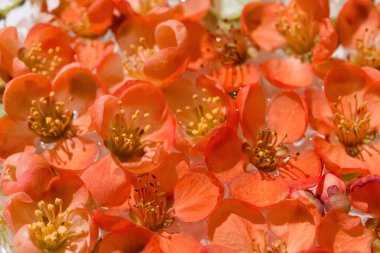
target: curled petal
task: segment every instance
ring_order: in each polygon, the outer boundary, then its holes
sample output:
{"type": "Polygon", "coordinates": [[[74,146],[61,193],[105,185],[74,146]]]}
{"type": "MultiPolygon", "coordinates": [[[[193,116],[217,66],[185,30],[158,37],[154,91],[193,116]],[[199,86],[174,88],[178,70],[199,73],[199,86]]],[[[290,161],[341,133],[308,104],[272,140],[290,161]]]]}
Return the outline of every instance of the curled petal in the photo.
{"type": "Polygon", "coordinates": [[[380,176],[368,176],[356,180],[350,187],[350,198],[352,202],[352,205],[362,211],[362,212],[374,214],[376,217],[380,217],[380,202],[378,197],[380,192],[380,176]]]}

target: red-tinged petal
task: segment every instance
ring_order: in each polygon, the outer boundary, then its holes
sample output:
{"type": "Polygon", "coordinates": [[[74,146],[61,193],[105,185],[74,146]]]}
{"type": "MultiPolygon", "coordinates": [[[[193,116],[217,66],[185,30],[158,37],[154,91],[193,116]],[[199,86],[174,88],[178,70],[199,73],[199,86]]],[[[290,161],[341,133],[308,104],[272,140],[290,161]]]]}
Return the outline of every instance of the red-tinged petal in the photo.
{"type": "Polygon", "coordinates": [[[287,91],[281,93],[273,98],[268,108],[268,127],[275,130],[280,138],[286,136],[284,143],[292,143],[302,138],[305,132],[308,125],[308,112],[305,101],[300,95],[295,92],[291,91],[287,91]]]}
{"type": "Polygon", "coordinates": [[[53,89],[56,95],[56,99],[63,102],[68,105],[80,115],[87,111],[89,106],[92,104],[95,99],[99,85],[95,77],[89,69],[82,67],[76,66],[72,66],[68,65],[61,69],[61,70],[57,75],[53,82],[53,89]]]}
{"type": "MultiPolygon", "coordinates": [[[[313,56],[312,61],[315,62],[322,62],[328,60],[336,48],[338,44],[338,38],[333,24],[329,18],[325,18],[320,21],[319,26],[319,36],[320,40],[318,44],[313,48],[313,56]]],[[[317,2],[315,1],[308,1],[311,2],[317,2]]]]}
{"type": "Polygon", "coordinates": [[[23,225],[33,223],[39,219],[34,215],[34,211],[38,208],[36,203],[25,193],[21,192],[16,194],[12,196],[11,200],[8,201],[4,208],[4,215],[8,228],[14,233],[18,231],[23,225]]]}
{"type": "Polygon", "coordinates": [[[254,250],[263,250],[266,244],[265,234],[267,231],[267,225],[264,216],[254,207],[246,203],[233,199],[225,199],[220,205],[210,218],[208,225],[208,236],[211,241],[216,244],[238,252],[242,252],[247,253],[252,252],[253,244],[253,239],[256,244],[254,250]]]}
{"type": "Polygon", "coordinates": [[[380,129],[380,81],[379,81],[372,83],[366,91],[363,97],[363,100],[366,101],[367,105],[366,110],[371,114],[371,118],[370,122],[371,126],[372,127],[376,129],[380,129]]]}
{"type": "Polygon", "coordinates": [[[253,2],[245,6],[242,12],[241,19],[241,23],[242,29],[245,33],[249,35],[250,39],[263,50],[271,52],[281,47],[285,44],[285,38],[276,30],[277,16],[276,11],[282,6],[276,3],[261,3],[253,2]]]}
{"type": "Polygon", "coordinates": [[[301,202],[297,200],[285,200],[270,208],[268,215],[268,219],[269,229],[278,237],[286,242],[287,252],[297,252],[308,249],[313,245],[315,239],[316,225],[313,216],[305,205],[301,202]]]}
{"type": "Polygon", "coordinates": [[[29,130],[27,121],[20,121],[11,119],[7,114],[0,119],[0,157],[4,159],[13,154],[19,152],[23,151],[27,145],[34,145],[35,140],[36,138],[34,134],[29,130]]]}
{"type": "Polygon", "coordinates": [[[325,93],[328,101],[334,103],[338,102],[339,97],[351,96],[357,93],[359,104],[361,101],[361,96],[368,81],[368,78],[364,71],[363,71],[358,67],[350,63],[345,62],[341,64],[335,65],[327,74],[324,81],[325,86],[325,93]]]}
{"type": "Polygon", "coordinates": [[[71,39],[61,28],[53,26],[49,24],[40,23],[34,26],[29,32],[25,40],[24,46],[27,51],[30,50],[34,43],[41,43],[42,52],[47,53],[49,48],[55,49],[58,47],[60,48],[58,55],[62,60],[58,66],[63,66],[73,61],[73,57],[74,53],[70,45],[71,43],[71,39]]]}
{"type": "Polygon", "coordinates": [[[260,66],[262,73],[269,82],[274,85],[281,88],[292,89],[296,89],[308,87],[312,84],[313,80],[312,70],[310,64],[303,63],[298,59],[294,58],[280,59],[272,58],[261,63],[260,66]]]}
{"type": "Polygon", "coordinates": [[[84,208],[87,203],[89,199],[89,194],[82,180],[78,176],[66,174],[60,174],[52,179],[44,195],[43,200],[47,203],[54,203],[55,199],[58,198],[62,199],[63,209],[72,208],[72,209],[79,208],[84,208]]]}
{"type": "Polygon", "coordinates": [[[174,189],[174,202],[173,207],[175,214],[175,216],[185,222],[194,222],[207,218],[220,201],[222,197],[222,189],[217,180],[210,175],[200,172],[191,172],[180,179],[177,183],[174,189]]]}
{"type": "Polygon", "coordinates": [[[119,211],[115,211],[111,209],[106,210],[102,209],[96,209],[94,212],[92,217],[96,225],[101,229],[108,232],[119,231],[125,230],[129,226],[133,225],[132,221],[122,216],[122,215],[119,211]]]}
{"type": "Polygon", "coordinates": [[[20,47],[20,43],[17,32],[16,27],[6,27],[0,30],[0,53],[1,65],[6,69],[9,74],[13,76],[14,75],[13,70],[13,61],[16,56],[17,58],[17,54],[20,47]]]}
{"type": "Polygon", "coordinates": [[[320,246],[324,248],[333,250],[335,252],[352,252],[371,253],[371,244],[374,239],[374,237],[372,233],[362,225],[360,217],[356,216],[351,216],[347,214],[341,210],[335,209],[328,212],[326,216],[322,219],[318,227],[317,232],[317,239],[320,246]]]}
{"type": "Polygon", "coordinates": [[[293,157],[283,168],[279,168],[280,174],[287,179],[291,188],[302,189],[307,189],[312,187],[316,185],[320,179],[322,174],[322,164],[320,158],[318,154],[315,150],[309,150],[305,151],[301,151],[299,156],[293,157]]]}
{"type": "Polygon", "coordinates": [[[380,154],[379,152],[380,148],[380,144],[379,140],[369,144],[364,144],[363,147],[364,150],[362,150],[360,155],[362,155],[364,161],[368,167],[370,174],[375,175],[380,175],[380,170],[379,166],[380,160],[380,154]]]}
{"type": "Polygon", "coordinates": [[[352,205],[356,208],[366,213],[373,214],[378,218],[380,215],[380,201],[378,197],[380,193],[380,176],[368,176],[356,180],[350,187],[350,197],[352,205]]]}
{"type": "Polygon", "coordinates": [[[360,68],[366,73],[372,83],[373,82],[380,81],[380,71],[372,67],[367,66],[360,68]]]}
{"type": "Polygon", "coordinates": [[[334,116],[323,91],[314,87],[310,87],[305,90],[305,96],[309,111],[309,116],[310,125],[316,130],[321,133],[325,135],[333,133],[337,130],[333,122],[334,116]]]}
{"type": "Polygon", "coordinates": [[[178,47],[183,48],[183,47],[187,46],[188,40],[188,36],[186,26],[182,23],[176,20],[169,20],[159,24],[155,29],[155,41],[161,50],[162,49],[170,47],[178,47]]]}
{"type": "Polygon", "coordinates": [[[24,192],[28,194],[32,199],[36,200],[40,198],[43,192],[54,175],[47,161],[42,158],[41,156],[31,152],[25,152],[21,153],[17,153],[9,157],[4,161],[3,166],[1,178],[2,178],[2,191],[4,195],[12,194],[18,192],[24,192]]]}
{"type": "Polygon", "coordinates": [[[13,79],[8,83],[4,92],[3,100],[4,108],[8,115],[15,119],[26,120],[30,112],[30,108],[33,100],[37,100],[41,97],[46,97],[51,90],[51,85],[48,79],[44,76],[40,74],[26,74],[21,76],[20,76],[13,79]]]}
{"type": "Polygon", "coordinates": [[[356,172],[360,174],[368,174],[368,165],[364,162],[358,159],[352,157],[347,154],[345,149],[342,144],[332,144],[320,137],[315,137],[314,144],[316,149],[322,160],[325,164],[326,168],[331,172],[337,175],[342,175],[351,173],[356,172]]]}
{"type": "Polygon", "coordinates": [[[195,21],[200,21],[207,13],[210,7],[210,0],[199,1],[197,0],[186,0],[188,1],[181,2],[181,3],[183,10],[183,19],[195,21]]]}
{"type": "Polygon", "coordinates": [[[369,0],[348,0],[341,10],[337,18],[337,30],[339,37],[341,43],[346,47],[353,45],[354,41],[354,36],[357,31],[360,27],[364,27],[367,20],[370,15],[372,8],[373,10],[374,4],[369,0]]]}
{"type": "Polygon", "coordinates": [[[101,35],[105,33],[111,24],[112,23],[113,15],[113,5],[112,1],[108,0],[97,0],[92,3],[88,10],[88,19],[90,23],[91,30],[90,34],[101,35]]]}
{"type": "Polygon", "coordinates": [[[211,245],[203,247],[199,253],[236,253],[236,251],[232,250],[222,246],[214,245],[211,245]]]}
{"type": "Polygon", "coordinates": [[[19,229],[15,235],[14,240],[13,238],[14,249],[18,252],[38,253],[42,253],[42,250],[34,244],[32,237],[30,233],[27,225],[25,225],[19,229]]]}
{"type": "Polygon", "coordinates": [[[160,245],[160,249],[161,249],[163,253],[175,253],[179,252],[188,253],[192,253],[199,252],[202,246],[199,241],[195,239],[192,235],[184,233],[177,233],[171,234],[164,232],[158,237],[158,238],[160,245]]]}
{"type": "Polygon", "coordinates": [[[318,20],[325,18],[329,18],[329,11],[330,13],[329,6],[329,1],[327,0],[318,0],[314,1],[302,0],[293,0],[292,3],[294,3],[299,7],[308,15],[309,15],[318,20]]]}
{"type": "Polygon", "coordinates": [[[112,41],[104,42],[96,40],[78,39],[74,43],[73,47],[80,63],[85,67],[89,69],[93,69],[97,67],[102,60],[108,55],[113,54],[114,47],[114,43],[112,41]]]}
{"type": "Polygon", "coordinates": [[[90,111],[91,119],[97,133],[104,139],[105,135],[111,130],[112,121],[115,115],[119,112],[120,108],[119,103],[119,99],[111,95],[103,95],[94,102],[93,106],[90,111]]]}
{"type": "Polygon", "coordinates": [[[301,252],[303,253],[334,253],[330,250],[319,247],[314,247],[307,250],[301,252]]]}
{"type": "Polygon", "coordinates": [[[166,193],[167,196],[169,196],[173,193],[175,186],[179,179],[180,179],[188,173],[190,173],[189,160],[184,154],[180,153],[172,153],[174,154],[169,154],[160,168],[152,171],[151,174],[155,175],[157,179],[157,182],[160,182],[160,190],[166,193]]]}
{"type": "Polygon", "coordinates": [[[340,64],[344,62],[344,60],[338,58],[332,57],[330,57],[330,58],[324,61],[320,62],[314,62],[310,63],[312,64],[313,71],[320,79],[324,79],[326,75],[330,70],[332,68],[336,65],[340,64]]]}
{"type": "Polygon", "coordinates": [[[114,163],[110,156],[106,156],[88,168],[81,176],[81,178],[94,199],[96,203],[97,203],[103,206],[117,206],[123,204],[129,196],[130,190],[130,186],[131,182],[129,177],[124,170],[114,163]]]}
{"type": "Polygon", "coordinates": [[[231,92],[236,91],[245,86],[249,85],[258,84],[260,80],[260,76],[259,72],[255,66],[251,64],[243,64],[245,65],[228,66],[217,69],[209,73],[209,75],[219,80],[223,84],[224,88],[227,92],[231,92]]]}
{"type": "Polygon", "coordinates": [[[320,181],[316,190],[316,194],[318,198],[320,198],[323,202],[327,203],[329,201],[328,188],[331,186],[335,186],[339,189],[342,194],[346,194],[346,184],[343,180],[331,173],[327,173],[325,174],[324,174],[320,181]]]}
{"type": "Polygon", "coordinates": [[[141,227],[131,226],[121,231],[111,233],[105,236],[99,245],[98,252],[101,253],[122,253],[120,252],[137,253],[143,252],[146,253],[158,253],[160,252],[159,248],[153,251],[149,251],[143,250],[149,245],[151,240],[155,240],[153,234],[149,231],[141,227]]]}
{"type": "Polygon", "coordinates": [[[251,85],[243,88],[238,94],[236,102],[240,113],[240,121],[244,136],[253,142],[256,140],[258,132],[265,123],[266,112],[266,100],[265,96],[264,91],[261,85],[257,84],[255,85],[251,85]]]}
{"type": "Polygon", "coordinates": [[[228,127],[221,127],[213,134],[209,141],[205,150],[205,161],[209,170],[213,172],[222,182],[228,182],[232,179],[244,171],[241,163],[247,159],[242,149],[242,143],[235,132],[235,131],[228,127]],[[219,158],[223,157],[223,159],[219,158]]]}
{"type": "Polygon", "coordinates": [[[97,67],[96,72],[100,80],[107,88],[111,88],[115,86],[124,80],[124,68],[123,64],[122,59],[119,54],[115,53],[110,53],[102,59],[99,63],[97,67]]]}
{"type": "Polygon", "coordinates": [[[56,146],[50,150],[46,150],[43,154],[44,156],[54,168],[56,170],[60,172],[76,173],[83,171],[95,162],[98,157],[99,153],[99,146],[94,142],[84,137],[74,137],[72,138],[66,139],[56,143],[56,146]]]}
{"type": "Polygon", "coordinates": [[[249,203],[261,208],[267,207],[272,205],[286,198],[289,194],[289,187],[286,181],[279,177],[273,177],[259,173],[244,173],[232,181],[230,187],[230,191],[231,195],[238,199],[249,203]]]}

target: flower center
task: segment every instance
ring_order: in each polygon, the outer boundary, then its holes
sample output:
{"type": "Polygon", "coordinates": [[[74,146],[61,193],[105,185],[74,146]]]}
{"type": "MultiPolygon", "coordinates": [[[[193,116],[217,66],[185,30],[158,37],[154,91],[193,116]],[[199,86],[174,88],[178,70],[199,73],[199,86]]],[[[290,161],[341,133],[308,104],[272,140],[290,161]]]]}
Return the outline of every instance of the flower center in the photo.
{"type": "Polygon", "coordinates": [[[139,45],[129,45],[131,52],[123,51],[123,55],[124,54],[126,58],[123,62],[124,68],[127,70],[130,77],[141,79],[144,79],[145,75],[144,74],[144,65],[147,59],[158,51],[159,50],[155,48],[151,48],[144,37],[139,38],[139,45]]]}
{"type": "MultiPolygon", "coordinates": [[[[286,242],[283,240],[276,240],[273,244],[272,246],[267,246],[267,249],[266,247],[265,252],[270,253],[288,253],[287,248],[286,242]]],[[[260,246],[260,244],[254,239],[252,239],[252,245],[253,253],[262,253],[260,246]]]]}
{"type": "Polygon", "coordinates": [[[50,143],[54,142],[63,137],[72,137],[76,135],[76,131],[74,127],[72,127],[73,112],[65,108],[65,103],[56,101],[54,92],[50,92],[49,97],[42,97],[38,100],[32,100],[32,104],[30,108],[30,112],[28,118],[28,125],[30,130],[39,136],[40,136],[42,141],[46,143],[50,143]]]}
{"type": "Polygon", "coordinates": [[[283,141],[286,137],[286,135],[279,143],[278,141],[276,132],[269,129],[265,129],[258,133],[258,139],[254,147],[246,147],[246,151],[250,156],[250,162],[259,170],[265,172],[271,172],[275,170],[278,166],[285,163],[289,160],[290,156],[288,149],[284,146],[283,141]]]}
{"type": "Polygon", "coordinates": [[[34,212],[39,221],[28,225],[28,229],[32,236],[32,239],[36,245],[40,248],[49,252],[54,251],[58,249],[66,242],[70,239],[79,236],[83,236],[85,232],[83,230],[79,229],[75,231],[70,230],[73,224],[69,221],[69,217],[73,210],[69,209],[65,211],[62,210],[62,200],[56,197],[54,204],[47,204],[43,201],[38,202],[38,209],[34,212]]]}
{"type": "Polygon", "coordinates": [[[139,0],[140,8],[139,12],[141,15],[145,15],[149,12],[155,8],[165,6],[168,4],[168,0],[139,0]]]}
{"type": "Polygon", "coordinates": [[[60,47],[50,48],[46,50],[42,50],[42,44],[38,42],[33,43],[31,49],[25,53],[21,53],[20,59],[26,64],[33,73],[39,73],[48,76],[58,68],[61,64],[63,60],[59,55],[61,49],[60,47]]]}
{"type": "Polygon", "coordinates": [[[373,30],[365,29],[363,37],[359,38],[355,41],[355,45],[357,54],[353,58],[354,63],[360,66],[368,66],[373,67],[379,69],[380,67],[380,34],[377,30],[373,30]]]}
{"type": "Polygon", "coordinates": [[[287,45],[285,52],[291,55],[296,55],[300,57],[304,61],[310,61],[312,54],[311,50],[314,45],[316,41],[316,25],[312,17],[308,15],[297,7],[297,5],[292,5],[287,8],[281,8],[278,12],[279,17],[276,26],[278,32],[286,39],[287,45]]]}
{"type": "MultiPolygon", "coordinates": [[[[113,126],[110,134],[106,138],[105,142],[107,147],[111,152],[113,154],[117,156],[120,161],[126,161],[135,158],[143,156],[145,152],[144,149],[149,143],[143,136],[150,131],[151,127],[148,123],[143,127],[137,126],[137,121],[141,119],[141,114],[139,110],[136,110],[132,115],[129,123],[127,121],[124,109],[120,109],[119,113],[114,117],[113,122],[113,126]]],[[[144,113],[142,120],[149,118],[149,113],[144,113]]]]}
{"type": "Polygon", "coordinates": [[[183,120],[178,121],[179,125],[185,130],[188,135],[199,138],[206,135],[209,131],[223,123],[226,119],[226,111],[219,96],[206,96],[207,90],[203,88],[202,91],[202,95],[195,94],[192,96],[193,104],[189,105],[182,109],[177,109],[176,111],[177,117],[183,120]]]}
{"type": "Polygon", "coordinates": [[[166,197],[165,192],[159,192],[160,185],[157,181],[155,176],[150,174],[144,174],[138,177],[138,185],[134,191],[134,197],[136,204],[131,207],[131,213],[137,216],[142,225],[148,228],[153,231],[156,231],[162,228],[167,228],[172,224],[173,220],[172,218],[168,217],[167,208],[167,201],[166,197]]]}
{"type": "Polygon", "coordinates": [[[213,62],[220,61],[221,65],[228,66],[242,64],[246,60],[247,56],[247,40],[246,38],[240,29],[234,27],[233,24],[227,23],[229,25],[229,29],[223,29],[218,26],[216,32],[208,32],[208,41],[209,47],[206,48],[206,54],[213,62]]]}
{"type": "Polygon", "coordinates": [[[349,102],[349,108],[344,108],[341,97],[338,98],[338,102],[334,106],[338,112],[334,116],[334,123],[337,128],[337,135],[341,143],[344,144],[347,154],[354,157],[360,154],[359,146],[373,141],[375,137],[376,133],[375,131],[370,131],[370,113],[366,109],[366,102],[359,106],[358,103],[357,97],[355,94],[354,99],[354,106],[349,102]]]}

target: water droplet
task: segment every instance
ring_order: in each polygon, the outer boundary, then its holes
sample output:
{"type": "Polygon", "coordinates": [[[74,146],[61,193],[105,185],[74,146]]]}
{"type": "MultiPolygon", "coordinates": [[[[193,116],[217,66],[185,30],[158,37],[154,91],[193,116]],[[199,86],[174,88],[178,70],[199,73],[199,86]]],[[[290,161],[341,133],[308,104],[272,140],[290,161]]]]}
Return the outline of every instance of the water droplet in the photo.
{"type": "Polygon", "coordinates": [[[50,150],[54,149],[54,148],[56,144],[55,142],[50,143],[46,143],[42,141],[41,142],[41,147],[45,150],[50,150]]]}

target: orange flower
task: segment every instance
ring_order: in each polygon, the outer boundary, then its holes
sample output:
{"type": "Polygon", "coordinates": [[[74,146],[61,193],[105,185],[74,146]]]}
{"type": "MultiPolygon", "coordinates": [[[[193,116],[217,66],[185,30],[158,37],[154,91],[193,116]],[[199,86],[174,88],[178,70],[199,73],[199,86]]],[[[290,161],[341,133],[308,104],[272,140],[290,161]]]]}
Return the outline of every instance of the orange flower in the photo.
{"type": "Polygon", "coordinates": [[[284,88],[295,89],[308,86],[312,83],[313,79],[312,71],[310,63],[317,64],[327,61],[337,46],[337,36],[332,23],[329,18],[329,9],[327,0],[322,1],[294,0],[287,6],[282,6],[276,3],[253,3],[246,5],[243,11],[241,21],[243,30],[248,34],[253,43],[263,50],[271,52],[281,47],[285,53],[289,55],[286,59],[272,58],[263,62],[260,66],[263,74],[272,84],[284,88]]]}
{"type": "Polygon", "coordinates": [[[70,37],[60,28],[47,24],[38,24],[29,31],[24,43],[24,48],[20,44],[17,32],[16,27],[7,27],[0,30],[0,50],[1,54],[0,61],[0,68],[3,68],[12,78],[28,72],[39,73],[52,79],[63,66],[73,61],[73,51],[70,46],[70,37]]]}
{"type": "MultiPolygon", "coordinates": [[[[235,252],[247,253],[252,252],[300,252],[308,249],[314,244],[316,227],[317,222],[304,204],[296,200],[285,200],[277,204],[268,210],[268,215],[267,220],[254,206],[232,199],[228,199],[223,201],[210,218],[208,226],[208,235],[211,242],[224,248],[226,253],[235,252]],[[301,232],[303,236],[299,236],[301,232]]],[[[214,251],[204,251],[208,253],[214,251]]]]}
{"type": "Polygon", "coordinates": [[[33,200],[40,199],[48,184],[54,175],[48,162],[39,155],[31,152],[23,152],[21,153],[17,153],[10,156],[3,162],[3,167],[1,177],[1,184],[2,194],[7,195],[13,194],[19,192],[27,193],[33,200]]]}
{"type": "Polygon", "coordinates": [[[26,193],[19,193],[13,196],[7,204],[5,208],[5,218],[10,229],[15,233],[14,242],[14,247],[17,252],[62,252],[66,251],[86,253],[94,247],[98,236],[98,231],[96,227],[93,223],[88,213],[84,208],[89,196],[87,191],[79,178],[75,176],[61,175],[53,178],[50,182],[42,197],[34,202],[26,193]]]}
{"type": "Polygon", "coordinates": [[[173,253],[180,252],[189,253],[198,252],[201,247],[200,243],[192,236],[184,232],[174,233],[168,231],[175,219],[184,222],[195,222],[203,220],[209,216],[221,200],[222,194],[222,189],[218,182],[214,177],[202,169],[198,169],[192,172],[189,172],[178,180],[174,188],[173,207],[169,208],[169,199],[164,192],[159,189],[160,185],[156,177],[152,174],[145,174],[139,177],[134,188],[132,201],[136,204],[130,204],[129,216],[140,226],[131,225],[131,222],[120,216],[109,211],[98,211],[95,215],[95,221],[104,230],[110,232],[101,242],[99,248],[99,252],[103,253],[112,251],[130,249],[128,252],[137,252],[144,250],[143,252],[161,252],[173,253]],[[136,236],[131,233],[133,231],[140,231],[142,240],[136,240],[136,236]],[[113,243],[123,235],[123,243],[117,244],[113,243]]]}
{"type": "Polygon", "coordinates": [[[129,81],[113,95],[105,95],[98,98],[95,103],[91,111],[91,117],[95,128],[104,141],[105,145],[109,151],[115,162],[128,171],[139,174],[151,171],[159,167],[163,162],[168,153],[170,153],[174,143],[174,118],[168,113],[166,99],[159,89],[150,83],[139,81],[129,81]]]}
{"type": "Polygon", "coordinates": [[[1,120],[0,138],[1,148],[0,155],[4,157],[23,150],[26,145],[38,146],[40,142],[45,150],[45,156],[51,164],[59,170],[82,170],[95,161],[98,153],[98,146],[81,135],[85,134],[90,128],[90,122],[87,108],[92,105],[98,91],[98,82],[89,70],[75,65],[70,65],[61,70],[52,83],[42,74],[34,73],[26,74],[15,78],[7,84],[4,94],[4,108],[7,113],[1,120]]]}
{"type": "Polygon", "coordinates": [[[261,86],[257,84],[245,87],[238,94],[237,101],[240,112],[240,121],[243,134],[249,142],[242,143],[235,131],[230,128],[221,128],[213,134],[206,148],[205,155],[205,160],[208,167],[220,180],[229,184],[230,188],[230,194],[238,199],[255,205],[259,207],[266,207],[288,197],[290,188],[297,189],[305,189],[315,186],[320,178],[322,170],[320,159],[315,150],[308,150],[292,153],[293,147],[287,145],[295,142],[303,136],[308,123],[307,109],[303,98],[296,93],[291,91],[282,92],[274,98],[268,108],[267,119],[268,128],[262,129],[265,124],[266,101],[261,86]]]}
{"type": "Polygon", "coordinates": [[[73,48],[81,65],[91,70],[96,68],[105,57],[113,52],[114,48],[114,43],[111,41],[106,42],[102,42],[98,40],[93,40],[80,38],[76,38],[73,48]]]}
{"type": "Polygon", "coordinates": [[[317,239],[320,246],[324,248],[332,250],[334,252],[356,252],[371,253],[371,244],[374,239],[374,235],[367,229],[363,226],[359,217],[357,216],[351,216],[347,214],[341,210],[335,209],[330,211],[329,211],[325,217],[323,217],[317,229],[317,239]]]}
{"type": "Polygon", "coordinates": [[[311,116],[311,126],[325,136],[325,138],[315,137],[315,146],[322,159],[325,163],[327,169],[336,174],[342,175],[356,172],[360,174],[380,174],[377,165],[380,158],[378,150],[379,143],[375,140],[379,125],[378,111],[379,84],[371,81],[363,70],[349,63],[344,63],[335,66],[326,74],[324,92],[316,88],[309,88],[306,92],[306,97],[309,105],[311,116]]]}
{"type": "Polygon", "coordinates": [[[177,120],[176,139],[177,148],[186,153],[188,152],[202,154],[213,132],[217,129],[223,126],[230,126],[236,129],[238,121],[237,116],[237,111],[231,98],[224,92],[220,88],[221,84],[216,80],[207,76],[202,76],[197,79],[195,84],[186,79],[178,79],[168,87],[164,91],[171,109],[175,115],[177,120]]]}
{"type": "Polygon", "coordinates": [[[59,4],[55,9],[51,10],[47,10],[43,7],[43,11],[47,11],[57,16],[58,21],[63,28],[70,30],[81,36],[88,37],[100,36],[104,34],[108,29],[112,23],[113,15],[113,4],[111,0],[93,0],[89,1],[77,0],[70,1],[64,0],[59,0],[59,4]]]}
{"type": "Polygon", "coordinates": [[[125,55],[124,59],[120,56],[116,54],[111,54],[102,61],[98,67],[97,71],[101,79],[109,88],[119,83],[125,78],[135,80],[143,80],[151,82],[159,87],[164,86],[178,77],[181,72],[186,68],[188,60],[188,55],[187,51],[188,41],[187,29],[182,23],[176,20],[168,20],[157,25],[150,23],[143,19],[134,19],[133,17],[128,19],[116,30],[116,37],[120,47],[125,55]],[[116,67],[118,72],[111,71],[116,67]],[[123,70],[126,77],[124,77],[123,70]]]}
{"type": "Polygon", "coordinates": [[[348,0],[345,4],[339,14],[337,20],[337,31],[342,45],[348,49],[354,49],[353,53],[349,55],[349,59],[357,65],[360,66],[368,66],[380,69],[380,56],[379,58],[380,49],[378,42],[380,35],[379,27],[380,25],[380,9],[371,0],[348,0]]]}

